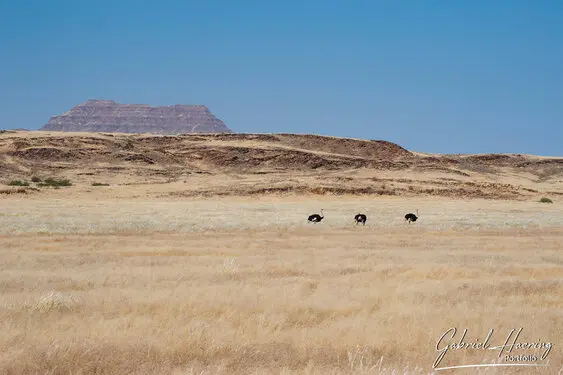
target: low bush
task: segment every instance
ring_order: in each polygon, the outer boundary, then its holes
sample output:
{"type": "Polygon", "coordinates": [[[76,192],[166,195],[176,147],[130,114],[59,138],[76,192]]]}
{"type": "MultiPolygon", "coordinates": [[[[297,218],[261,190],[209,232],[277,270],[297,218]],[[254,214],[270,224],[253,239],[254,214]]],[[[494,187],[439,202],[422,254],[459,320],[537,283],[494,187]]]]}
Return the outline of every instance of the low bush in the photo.
{"type": "Polygon", "coordinates": [[[29,186],[29,183],[25,181],[17,180],[13,180],[8,183],[9,186],[29,186]]]}
{"type": "Polygon", "coordinates": [[[58,180],[51,178],[47,178],[42,182],[38,184],[38,186],[43,187],[53,187],[72,186],[72,184],[69,179],[64,179],[58,180]]]}

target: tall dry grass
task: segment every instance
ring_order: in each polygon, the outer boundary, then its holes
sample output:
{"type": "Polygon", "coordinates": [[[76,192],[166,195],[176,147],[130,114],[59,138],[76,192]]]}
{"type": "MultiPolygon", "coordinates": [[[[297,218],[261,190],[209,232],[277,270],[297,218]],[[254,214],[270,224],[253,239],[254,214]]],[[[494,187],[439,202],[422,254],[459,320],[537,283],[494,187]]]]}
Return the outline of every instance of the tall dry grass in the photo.
{"type": "MultiPolygon", "coordinates": [[[[207,201],[198,203],[215,214],[212,220],[245,224],[208,229],[167,231],[165,217],[179,217],[187,202],[174,206],[154,201],[151,213],[159,231],[126,224],[150,204],[122,205],[122,216],[114,215],[114,227],[95,221],[100,214],[89,201],[69,201],[62,212],[74,218],[83,210],[77,228],[92,229],[75,235],[65,228],[66,220],[40,230],[39,218],[55,214],[49,203],[37,204],[34,211],[21,199],[19,208],[12,206],[0,216],[1,221],[21,230],[5,230],[0,240],[0,374],[429,374],[437,354],[437,339],[449,328],[468,329],[468,339],[483,338],[491,328],[496,329],[495,344],[503,340],[512,328],[524,327],[520,341],[549,340],[554,346],[543,368],[492,368],[442,371],[456,374],[561,373],[563,360],[560,347],[563,330],[563,229],[548,225],[558,218],[537,215],[524,203],[473,204],[475,216],[508,217],[511,209],[521,210],[526,219],[513,225],[487,225],[484,217],[468,230],[458,212],[471,215],[470,202],[421,202],[426,211],[435,209],[415,225],[382,223],[384,216],[370,215],[367,227],[358,227],[337,218],[317,225],[283,225],[279,228],[256,213],[278,204],[289,223],[292,201],[207,201]],[[432,217],[445,225],[432,226],[432,217]],[[230,202],[231,211],[222,209],[230,202]]],[[[498,352],[460,351],[447,354],[442,366],[496,362],[498,352]]],[[[359,201],[324,200],[325,212],[345,213],[345,206],[359,201]]],[[[392,208],[395,201],[385,201],[392,208]]],[[[186,218],[196,211],[186,211],[186,218]]]]}

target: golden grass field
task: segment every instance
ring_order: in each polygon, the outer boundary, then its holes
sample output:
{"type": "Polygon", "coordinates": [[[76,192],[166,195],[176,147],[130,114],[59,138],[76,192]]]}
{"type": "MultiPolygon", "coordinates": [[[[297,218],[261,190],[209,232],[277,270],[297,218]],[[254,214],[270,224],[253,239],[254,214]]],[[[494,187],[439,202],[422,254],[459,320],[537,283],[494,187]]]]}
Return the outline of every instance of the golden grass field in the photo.
{"type": "MultiPolygon", "coordinates": [[[[141,134],[0,131],[0,229],[0,375],[36,374],[63,375],[94,374],[319,374],[563,374],[563,158],[516,154],[444,155],[413,152],[388,142],[288,134],[189,134],[169,137],[141,134]],[[516,344],[540,342],[543,349],[515,349],[509,355],[538,356],[541,367],[487,367],[434,370],[433,365],[445,346],[458,342],[466,328],[465,343],[483,342],[492,328],[491,347],[503,345],[511,330],[523,328],[516,344]],[[56,189],[42,185],[38,179],[69,179],[73,185],[56,189]],[[321,224],[307,224],[305,218],[323,208],[326,217],[321,224]],[[360,211],[368,215],[367,226],[354,226],[353,217],[360,211]],[[420,220],[408,225],[403,216],[419,209],[420,220]],[[439,342],[441,336],[453,326],[459,331],[439,342]],[[541,197],[552,199],[553,203],[539,203],[541,197]]],[[[450,348],[437,367],[485,364],[513,364],[499,351],[450,348]]],[[[520,357],[516,364],[530,364],[520,357]]]]}
{"type": "MultiPolygon", "coordinates": [[[[563,203],[543,204],[533,200],[454,199],[445,197],[329,196],[300,195],[241,197],[186,198],[146,193],[164,188],[159,184],[139,192],[135,186],[71,187],[28,194],[13,194],[0,196],[0,374],[429,374],[438,355],[435,344],[449,328],[468,329],[466,341],[482,339],[494,328],[493,344],[502,346],[511,329],[524,328],[518,342],[545,341],[553,345],[542,367],[495,367],[434,371],[438,374],[563,374],[563,203]],[[306,217],[324,208],[325,220],[319,224],[306,224],[306,217]],[[420,209],[420,220],[411,225],[404,223],[403,214],[420,209]],[[360,211],[368,215],[367,226],[354,226],[352,217],[360,211]]],[[[439,366],[508,362],[498,358],[498,351],[449,350],[439,366]]],[[[512,354],[540,354],[545,350],[516,350],[512,354]]]]}

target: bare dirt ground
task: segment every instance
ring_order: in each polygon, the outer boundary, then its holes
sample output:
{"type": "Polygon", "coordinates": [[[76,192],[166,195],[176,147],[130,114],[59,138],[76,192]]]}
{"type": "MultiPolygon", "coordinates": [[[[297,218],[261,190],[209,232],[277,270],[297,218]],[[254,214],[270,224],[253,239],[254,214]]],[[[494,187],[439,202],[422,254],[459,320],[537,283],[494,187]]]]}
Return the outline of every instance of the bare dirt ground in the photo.
{"type": "MultiPolygon", "coordinates": [[[[277,134],[274,161],[294,155],[302,165],[284,169],[282,164],[254,163],[266,147],[266,139],[248,139],[249,135],[235,135],[227,140],[207,136],[188,147],[183,135],[172,151],[178,159],[176,168],[150,153],[154,143],[137,153],[151,158],[154,163],[137,166],[138,160],[116,160],[115,137],[140,149],[142,136],[21,134],[0,134],[0,177],[6,182],[14,179],[30,181],[33,176],[71,179],[73,186],[56,189],[36,185],[4,188],[0,203],[0,374],[431,374],[561,374],[563,370],[563,213],[560,159],[529,156],[480,156],[472,162],[436,171],[436,162],[424,158],[464,159],[472,156],[421,156],[387,143],[367,143],[362,157],[336,142],[277,134]],[[543,367],[488,367],[434,371],[432,366],[441,352],[435,349],[441,336],[453,326],[459,330],[442,341],[442,345],[460,342],[463,329],[468,329],[464,342],[482,342],[492,328],[491,347],[503,345],[512,329],[523,329],[516,343],[551,343],[545,360],[546,347],[534,349],[514,348],[510,355],[529,356],[511,363],[500,350],[449,349],[438,367],[478,364],[539,364],[543,367]],[[77,158],[85,140],[113,140],[92,156],[77,158]],[[307,165],[295,148],[317,155],[320,166],[307,165]],[[321,224],[307,224],[306,217],[323,209],[326,217],[321,224]],[[354,226],[353,217],[358,211],[368,215],[367,226],[354,226]],[[420,211],[417,223],[404,223],[404,213],[420,211]],[[242,141],[251,161],[238,161],[242,141]],[[177,157],[180,147],[189,148],[190,157],[177,157]],[[237,150],[226,151],[226,142],[238,143],[237,150]],[[70,152],[59,162],[48,158],[70,152]],[[551,204],[537,202],[543,196],[552,198],[551,204]],[[14,142],[25,142],[17,155],[14,142]],[[50,147],[60,151],[28,151],[50,147]],[[76,146],[61,146],[66,138],[76,146]],[[91,186],[96,181],[110,186],[91,186]]],[[[149,142],[163,142],[159,136],[149,142]]]]}

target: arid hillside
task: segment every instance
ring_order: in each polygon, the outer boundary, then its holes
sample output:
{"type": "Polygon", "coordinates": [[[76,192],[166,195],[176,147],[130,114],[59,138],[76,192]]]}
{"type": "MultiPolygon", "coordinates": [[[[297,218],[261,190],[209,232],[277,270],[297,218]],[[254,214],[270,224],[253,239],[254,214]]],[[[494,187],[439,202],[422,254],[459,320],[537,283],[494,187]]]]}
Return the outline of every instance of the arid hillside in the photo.
{"type": "MultiPolygon", "coordinates": [[[[183,196],[244,195],[280,193],[405,195],[410,196],[427,195],[471,198],[514,199],[524,200],[563,196],[563,157],[544,157],[518,154],[450,155],[427,154],[411,151],[392,143],[384,141],[351,139],[311,135],[279,134],[188,134],[173,136],[109,133],[86,133],[23,131],[3,131],[0,135],[0,179],[5,185],[15,180],[30,181],[33,177],[69,179],[74,186],[90,187],[94,183],[112,186],[139,185],[151,185],[152,194],[183,196]],[[154,184],[167,185],[155,189],[154,184]]],[[[39,191],[31,182],[29,187],[19,187],[17,191],[31,193],[39,191]]]]}

